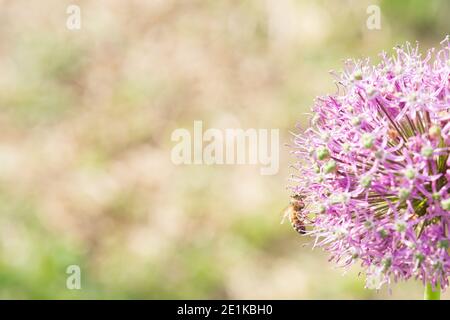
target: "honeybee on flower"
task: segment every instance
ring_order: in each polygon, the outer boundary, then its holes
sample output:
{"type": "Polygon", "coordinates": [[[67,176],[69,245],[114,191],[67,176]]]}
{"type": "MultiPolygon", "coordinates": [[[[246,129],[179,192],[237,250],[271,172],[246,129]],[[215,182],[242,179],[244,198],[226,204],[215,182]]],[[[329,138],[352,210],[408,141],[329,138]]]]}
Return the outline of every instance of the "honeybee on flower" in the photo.
{"type": "Polygon", "coordinates": [[[448,36],[441,44],[440,50],[431,49],[422,57],[417,46],[407,45],[394,47],[395,54],[381,53],[381,63],[372,66],[368,60],[358,61],[348,60],[342,73],[336,75],[339,88],[338,93],[317,98],[314,105],[311,127],[293,137],[292,152],[298,161],[293,165],[296,170],[290,182],[293,194],[302,194],[305,214],[312,218],[307,220],[308,235],[315,237],[314,246],[321,247],[330,252],[332,260],[345,267],[359,261],[366,271],[368,288],[375,282],[378,289],[384,283],[415,278],[427,284],[434,290],[440,287],[444,289],[449,286],[450,262],[449,250],[450,236],[450,44],[448,36]]]}

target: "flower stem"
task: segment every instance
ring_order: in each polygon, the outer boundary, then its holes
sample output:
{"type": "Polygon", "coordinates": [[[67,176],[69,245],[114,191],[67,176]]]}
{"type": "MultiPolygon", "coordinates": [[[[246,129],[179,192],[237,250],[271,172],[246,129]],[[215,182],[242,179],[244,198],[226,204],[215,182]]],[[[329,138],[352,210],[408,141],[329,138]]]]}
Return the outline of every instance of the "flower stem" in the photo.
{"type": "Polygon", "coordinates": [[[433,292],[433,287],[431,283],[427,283],[425,287],[424,298],[424,300],[440,300],[440,286],[438,283],[435,287],[433,292]]]}

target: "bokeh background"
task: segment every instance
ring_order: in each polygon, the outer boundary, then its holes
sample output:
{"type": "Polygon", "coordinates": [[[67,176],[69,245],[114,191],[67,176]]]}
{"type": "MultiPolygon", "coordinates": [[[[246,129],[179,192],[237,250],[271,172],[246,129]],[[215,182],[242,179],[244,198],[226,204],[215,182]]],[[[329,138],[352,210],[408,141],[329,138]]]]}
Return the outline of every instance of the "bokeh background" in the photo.
{"type": "Polygon", "coordinates": [[[170,161],[171,134],[177,127],[192,130],[193,120],[202,120],[205,128],[280,128],[282,144],[290,142],[289,131],[299,122],[306,125],[308,111],[315,96],[335,91],[329,69],[339,70],[346,57],[369,57],[376,62],[378,53],[406,41],[420,41],[422,49],[437,46],[450,30],[450,2],[446,0],[324,1],[266,0],[130,0],[67,1],[63,0],[0,0],[0,298],[83,298],[87,299],[126,298],[339,299],[422,299],[422,285],[414,282],[393,285],[391,294],[386,288],[378,292],[364,289],[364,280],[357,265],[346,274],[327,262],[327,254],[304,245],[307,241],[296,234],[287,223],[281,225],[281,212],[288,202],[287,180],[291,160],[288,148],[281,146],[281,165],[278,175],[261,177],[258,166],[176,166],[170,161]],[[66,289],[66,267],[73,264],[79,265],[82,272],[82,290],[66,289]],[[73,31],[66,29],[66,8],[70,3],[81,7],[81,30],[73,31]],[[373,3],[381,7],[381,30],[368,30],[366,8],[373,3]]]}

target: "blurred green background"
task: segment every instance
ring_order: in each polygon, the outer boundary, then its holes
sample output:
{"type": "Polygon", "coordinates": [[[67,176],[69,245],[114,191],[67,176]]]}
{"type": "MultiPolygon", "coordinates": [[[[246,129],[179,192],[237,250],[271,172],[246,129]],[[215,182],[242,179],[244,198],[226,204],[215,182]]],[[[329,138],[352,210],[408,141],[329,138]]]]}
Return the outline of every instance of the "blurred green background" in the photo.
{"type": "Polygon", "coordinates": [[[205,128],[280,128],[281,142],[289,142],[289,132],[297,122],[306,124],[308,111],[315,96],[336,91],[329,70],[340,70],[344,58],[369,56],[376,62],[378,53],[405,41],[420,41],[422,49],[438,45],[450,29],[450,2],[446,0],[324,1],[267,0],[215,1],[209,0],[55,1],[2,0],[0,9],[0,298],[115,298],[350,299],[422,299],[421,284],[413,282],[393,285],[391,295],[386,288],[378,292],[364,289],[364,280],[357,265],[346,274],[327,262],[327,256],[319,250],[312,251],[287,223],[279,224],[290,193],[286,189],[290,159],[288,148],[281,146],[281,166],[277,176],[260,176],[258,166],[176,166],[170,161],[171,132],[180,126],[192,131],[193,120],[202,120],[205,128]],[[82,272],[82,290],[67,290],[66,267],[79,264],[82,272]],[[73,31],[66,29],[66,8],[71,3],[81,7],[81,29],[73,31]],[[381,30],[368,30],[366,8],[373,3],[381,7],[381,30]]]}

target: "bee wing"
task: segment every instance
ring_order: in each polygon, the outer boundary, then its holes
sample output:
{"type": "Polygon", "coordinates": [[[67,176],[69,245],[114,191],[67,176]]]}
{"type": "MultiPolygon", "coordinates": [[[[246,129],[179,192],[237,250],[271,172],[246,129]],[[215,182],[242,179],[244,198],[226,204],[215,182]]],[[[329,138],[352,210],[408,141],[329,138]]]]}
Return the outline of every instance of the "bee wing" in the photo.
{"type": "Polygon", "coordinates": [[[288,218],[290,214],[291,207],[289,204],[288,206],[284,208],[281,212],[281,213],[283,216],[281,220],[280,224],[283,224],[286,219],[287,218],[288,218]]]}

